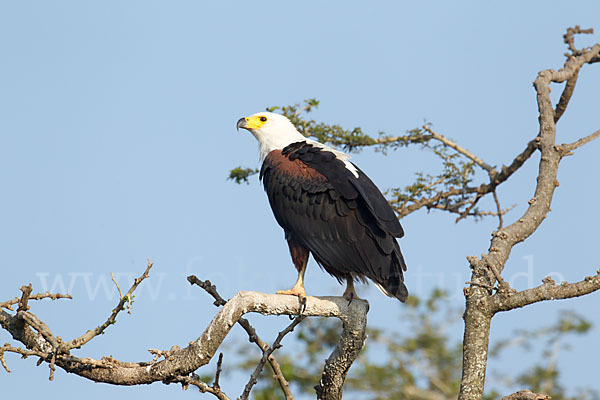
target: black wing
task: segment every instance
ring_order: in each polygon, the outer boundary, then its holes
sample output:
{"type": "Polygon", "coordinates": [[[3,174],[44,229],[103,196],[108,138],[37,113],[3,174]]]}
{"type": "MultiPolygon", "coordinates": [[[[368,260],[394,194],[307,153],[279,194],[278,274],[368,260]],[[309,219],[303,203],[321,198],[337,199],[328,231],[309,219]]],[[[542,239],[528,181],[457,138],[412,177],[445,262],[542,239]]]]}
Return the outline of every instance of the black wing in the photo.
{"type": "Polygon", "coordinates": [[[398,244],[395,238],[403,235],[402,227],[390,206],[374,183],[359,169],[357,179],[333,153],[305,142],[299,142],[286,147],[283,151],[270,153],[265,160],[260,175],[276,218],[285,231],[287,240],[294,240],[310,250],[317,262],[328,272],[340,280],[351,278],[370,278],[389,294],[405,302],[408,295],[403,276],[406,266],[398,244]]]}

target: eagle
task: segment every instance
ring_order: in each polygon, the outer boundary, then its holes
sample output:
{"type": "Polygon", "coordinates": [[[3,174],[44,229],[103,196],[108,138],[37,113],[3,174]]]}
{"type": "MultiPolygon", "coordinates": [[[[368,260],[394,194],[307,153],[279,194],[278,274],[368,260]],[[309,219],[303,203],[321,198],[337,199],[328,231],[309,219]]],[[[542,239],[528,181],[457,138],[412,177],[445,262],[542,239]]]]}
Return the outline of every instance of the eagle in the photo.
{"type": "Polygon", "coordinates": [[[296,295],[305,303],[304,277],[310,253],[323,270],[347,285],[343,296],[349,301],[357,297],[354,287],[354,281],[365,282],[367,277],[385,294],[405,303],[408,294],[403,275],[406,265],[396,238],[403,238],[404,232],[395,213],[381,192],[366,174],[350,161],[350,156],[338,150],[304,137],[284,115],[268,112],[262,112],[237,120],[237,128],[247,129],[258,141],[262,165],[259,176],[263,184],[276,221],[283,228],[293,263],[298,272],[297,282],[290,290],[277,290],[277,294],[296,295]]]}

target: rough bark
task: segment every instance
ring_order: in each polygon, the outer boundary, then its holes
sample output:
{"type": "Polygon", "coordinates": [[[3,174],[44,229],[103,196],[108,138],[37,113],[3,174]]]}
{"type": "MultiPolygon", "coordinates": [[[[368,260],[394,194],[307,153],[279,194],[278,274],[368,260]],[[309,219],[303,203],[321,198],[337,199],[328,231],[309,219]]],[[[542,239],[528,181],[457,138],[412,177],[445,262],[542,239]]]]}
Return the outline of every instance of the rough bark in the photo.
{"type": "Polygon", "coordinates": [[[327,360],[319,383],[315,387],[318,399],[337,400],[342,398],[342,389],[347,374],[352,364],[357,357],[364,345],[366,337],[366,315],[368,311],[368,303],[364,302],[366,307],[363,312],[356,312],[348,314],[347,320],[343,322],[344,328],[337,346],[327,360]]]}
{"type": "Polygon", "coordinates": [[[465,325],[463,343],[463,365],[461,385],[460,399],[480,399],[483,393],[483,383],[485,380],[488,352],[490,328],[492,316],[488,311],[479,307],[477,303],[481,301],[481,296],[473,295],[467,298],[467,304],[464,316],[465,325]]]}
{"type": "Polygon", "coordinates": [[[550,396],[545,395],[541,394],[535,393],[529,390],[522,390],[509,395],[504,397],[500,400],[545,400],[550,399],[550,396]]]}
{"type": "MultiPolygon", "coordinates": [[[[512,310],[542,301],[572,298],[600,290],[600,272],[579,282],[557,284],[547,277],[540,286],[516,293],[503,279],[501,275],[514,246],[524,241],[536,231],[549,212],[554,192],[558,186],[557,175],[560,161],[579,147],[599,137],[599,130],[570,144],[557,145],[555,125],[565,112],[574,92],[580,70],[584,65],[600,62],[600,44],[581,50],[574,48],[573,38],[575,34],[592,32],[577,27],[568,31],[564,38],[571,51],[562,69],[541,71],[534,82],[539,112],[539,131],[537,136],[529,141],[524,151],[515,157],[511,164],[498,170],[464,148],[424,126],[432,137],[463,155],[489,173],[489,183],[478,186],[451,189],[426,198],[401,210],[397,208],[400,217],[423,207],[434,207],[443,199],[462,194],[476,194],[459,219],[466,215],[483,195],[493,192],[501,227],[493,234],[488,252],[480,257],[467,257],[473,274],[465,290],[466,306],[464,317],[463,368],[459,399],[475,400],[483,398],[491,321],[496,313],[512,310]],[[540,156],[535,192],[525,213],[513,223],[503,229],[502,213],[495,190],[538,151],[540,156]],[[566,83],[556,108],[551,107],[550,83],[566,83]]],[[[220,361],[214,386],[209,387],[192,372],[209,362],[233,326],[238,322],[264,353],[246,393],[247,397],[265,363],[270,361],[286,398],[291,398],[288,385],[272,355],[286,333],[299,323],[299,318],[279,335],[272,348],[258,338],[249,323],[241,317],[250,311],[266,315],[297,315],[302,307],[296,297],[247,292],[240,292],[226,303],[209,283],[204,288],[216,298],[215,305],[223,306],[201,336],[182,349],[175,347],[168,351],[153,350],[156,360],[147,362],[122,362],[109,357],[98,360],[79,358],[71,355],[70,350],[85,345],[114,323],[117,314],[131,303],[131,293],[148,274],[150,262],[145,272],[124,296],[119,288],[120,302],[105,323],[66,343],[53,334],[49,327],[29,310],[28,301],[43,298],[57,299],[70,296],[45,294],[31,295],[32,285],[22,287],[23,296],[0,303],[0,325],[28,349],[15,348],[7,344],[0,348],[0,363],[9,372],[2,354],[8,352],[37,357],[50,365],[52,379],[55,366],[93,381],[121,385],[148,384],[157,381],[197,386],[201,391],[211,393],[221,400],[229,399],[219,388],[220,361]],[[16,313],[11,307],[18,304],[16,313]]],[[[315,387],[318,399],[337,400],[342,398],[342,388],[349,369],[364,345],[368,302],[356,299],[350,304],[342,297],[309,297],[302,316],[336,317],[343,321],[343,330],[338,345],[326,361],[321,379],[315,387]]],[[[525,399],[540,400],[548,397],[528,391],[519,391],[503,398],[508,400],[525,399]]],[[[384,139],[398,141],[405,139],[398,137],[384,139]]]]}
{"type": "MultiPolygon", "coordinates": [[[[231,329],[244,314],[254,312],[266,315],[297,315],[301,306],[297,297],[244,291],[237,294],[223,306],[200,337],[193,341],[184,349],[177,348],[165,353],[165,360],[150,362],[122,362],[106,357],[101,360],[81,359],[67,354],[56,354],[56,348],[36,329],[31,329],[19,314],[26,311],[18,311],[16,316],[0,309],[0,325],[25,346],[38,352],[46,362],[53,357],[57,366],[67,371],[94,381],[118,385],[130,385],[147,384],[158,381],[167,382],[177,382],[203,365],[208,363],[231,329]]],[[[337,317],[343,322],[343,331],[338,345],[326,363],[321,381],[327,383],[327,387],[319,397],[323,399],[340,399],[343,383],[348,370],[364,344],[368,304],[365,300],[356,299],[350,303],[342,297],[314,297],[308,296],[305,309],[301,312],[303,316],[337,317]]]]}
{"type": "MultiPolygon", "coordinates": [[[[463,349],[463,372],[459,396],[459,400],[472,400],[481,399],[483,395],[488,351],[490,323],[495,312],[521,307],[534,302],[554,298],[548,294],[549,289],[546,285],[515,294],[500,276],[514,246],[525,240],[537,230],[549,211],[554,191],[558,185],[557,172],[561,159],[568,154],[569,146],[564,147],[556,145],[556,127],[555,123],[563,112],[574,89],[577,74],[584,64],[589,63],[600,55],[600,43],[568,58],[563,68],[558,71],[550,70],[541,71],[534,82],[539,112],[539,133],[535,140],[537,148],[541,154],[534,197],[529,201],[529,206],[525,213],[513,223],[505,228],[494,232],[488,252],[480,258],[468,257],[472,271],[471,286],[465,289],[466,309],[464,316],[465,326],[463,349]],[[559,103],[558,113],[553,109],[550,97],[549,83],[560,83],[568,81],[564,98],[559,103]],[[498,292],[493,295],[490,288],[498,281],[498,292]],[[512,295],[515,299],[509,309],[507,305],[512,295]]],[[[598,289],[598,279],[593,278],[588,293],[598,289]]],[[[573,288],[574,294],[583,284],[573,288]]],[[[592,134],[594,138],[598,135],[592,134]]]]}
{"type": "Polygon", "coordinates": [[[488,298],[487,302],[493,313],[512,310],[542,301],[567,299],[582,296],[600,290],[600,269],[595,276],[589,276],[580,282],[572,283],[562,282],[559,286],[550,278],[545,278],[542,285],[516,293],[503,293],[488,298]]]}

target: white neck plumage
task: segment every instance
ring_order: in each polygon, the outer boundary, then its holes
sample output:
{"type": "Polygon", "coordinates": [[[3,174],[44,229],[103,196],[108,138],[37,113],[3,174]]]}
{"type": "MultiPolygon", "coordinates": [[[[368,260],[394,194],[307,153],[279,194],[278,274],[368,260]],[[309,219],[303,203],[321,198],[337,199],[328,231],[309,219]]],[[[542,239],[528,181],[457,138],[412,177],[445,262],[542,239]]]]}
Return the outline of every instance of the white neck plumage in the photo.
{"type": "Polygon", "coordinates": [[[269,153],[274,150],[281,150],[290,144],[308,140],[293,127],[293,131],[287,129],[285,133],[276,136],[272,135],[266,135],[259,131],[253,131],[252,133],[258,141],[259,145],[260,158],[261,163],[269,153]]]}
{"type": "Polygon", "coordinates": [[[305,138],[286,117],[277,114],[267,113],[263,114],[269,116],[269,120],[264,126],[250,130],[259,143],[260,159],[261,163],[272,150],[282,150],[290,144],[305,141],[315,146],[331,152],[335,155],[356,178],[358,178],[358,169],[349,161],[351,157],[349,155],[313,140],[305,138]]]}

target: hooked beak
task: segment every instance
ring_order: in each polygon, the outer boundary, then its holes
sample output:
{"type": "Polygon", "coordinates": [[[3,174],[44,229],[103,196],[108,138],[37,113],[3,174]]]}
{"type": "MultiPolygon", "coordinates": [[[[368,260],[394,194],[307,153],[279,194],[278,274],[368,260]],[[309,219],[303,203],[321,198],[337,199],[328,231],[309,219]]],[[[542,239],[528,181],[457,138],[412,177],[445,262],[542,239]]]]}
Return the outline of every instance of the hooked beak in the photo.
{"type": "Polygon", "coordinates": [[[248,119],[245,117],[241,117],[237,122],[236,127],[239,132],[239,128],[248,129],[248,123],[247,125],[248,119]]]}

